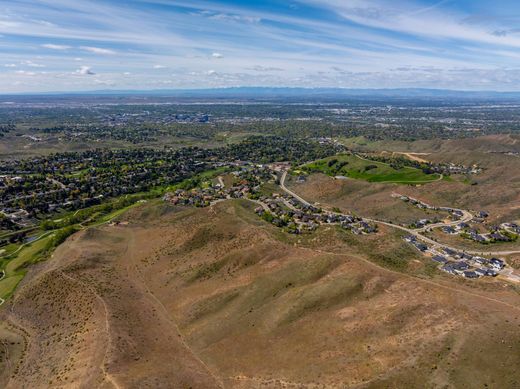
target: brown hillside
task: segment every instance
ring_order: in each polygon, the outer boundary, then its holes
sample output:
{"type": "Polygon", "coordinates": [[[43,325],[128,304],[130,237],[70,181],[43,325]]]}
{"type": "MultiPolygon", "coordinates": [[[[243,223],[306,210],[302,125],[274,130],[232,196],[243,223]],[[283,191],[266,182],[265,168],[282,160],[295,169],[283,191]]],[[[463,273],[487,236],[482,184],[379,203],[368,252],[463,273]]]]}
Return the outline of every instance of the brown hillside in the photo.
{"type": "Polygon", "coordinates": [[[399,247],[401,241],[383,232],[374,237],[353,237],[345,232],[322,230],[315,235],[303,237],[287,236],[254,216],[250,202],[232,201],[204,209],[183,209],[157,204],[135,209],[124,216],[128,224],[91,229],[72,236],[43,267],[33,269],[13,300],[2,307],[3,323],[0,334],[4,347],[0,380],[1,387],[212,388],[306,388],[395,387],[500,388],[520,386],[520,339],[520,295],[499,283],[467,283],[447,277],[417,278],[382,268],[368,260],[385,264],[387,244],[406,263],[401,270],[413,273],[414,254],[399,247]],[[372,255],[363,257],[361,248],[371,247],[372,255]]]}

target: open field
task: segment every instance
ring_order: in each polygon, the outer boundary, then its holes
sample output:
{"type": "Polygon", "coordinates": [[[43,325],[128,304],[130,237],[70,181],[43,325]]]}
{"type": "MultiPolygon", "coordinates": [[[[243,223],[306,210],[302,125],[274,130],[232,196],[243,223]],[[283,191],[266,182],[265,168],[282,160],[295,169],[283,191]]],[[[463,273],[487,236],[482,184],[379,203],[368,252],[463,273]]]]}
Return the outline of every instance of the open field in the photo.
{"type": "Polygon", "coordinates": [[[241,388],[272,387],[333,388],[356,387],[442,387],[493,388],[514,387],[520,385],[519,356],[520,296],[514,288],[495,280],[477,283],[446,277],[427,268],[424,261],[393,232],[383,227],[375,236],[357,236],[333,227],[321,229],[315,234],[291,236],[262,221],[252,211],[255,205],[247,201],[227,201],[205,209],[182,208],[156,203],[134,208],[119,217],[120,225],[94,227],[75,234],[55,251],[52,260],[32,268],[12,300],[5,304],[0,311],[5,326],[0,328],[0,336],[10,357],[1,359],[0,383],[7,388],[46,386],[78,387],[218,387],[241,388]]]}
{"type": "Polygon", "coordinates": [[[335,156],[304,165],[302,169],[309,172],[321,172],[330,176],[344,176],[355,179],[361,179],[369,182],[388,183],[413,184],[422,184],[437,181],[442,178],[437,174],[427,175],[419,169],[411,167],[404,167],[397,169],[385,163],[367,160],[357,155],[345,154],[335,156]]]}

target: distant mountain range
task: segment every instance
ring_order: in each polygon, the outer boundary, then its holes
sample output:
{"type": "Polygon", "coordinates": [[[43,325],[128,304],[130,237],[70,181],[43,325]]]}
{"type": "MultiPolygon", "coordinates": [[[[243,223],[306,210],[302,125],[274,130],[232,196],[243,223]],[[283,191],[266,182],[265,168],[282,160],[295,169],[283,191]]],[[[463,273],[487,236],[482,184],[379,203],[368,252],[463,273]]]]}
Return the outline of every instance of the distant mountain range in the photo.
{"type": "Polygon", "coordinates": [[[189,98],[234,99],[232,98],[269,100],[272,99],[316,99],[359,98],[363,99],[378,98],[405,99],[415,98],[434,99],[520,99],[520,92],[478,91],[464,91],[440,89],[408,88],[382,89],[319,88],[259,87],[232,87],[228,88],[198,89],[128,90],[105,90],[74,92],[53,92],[0,95],[2,99],[8,97],[31,97],[52,96],[56,97],[79,96],[121,96],[125,97],[134,96],[189,98]]]}

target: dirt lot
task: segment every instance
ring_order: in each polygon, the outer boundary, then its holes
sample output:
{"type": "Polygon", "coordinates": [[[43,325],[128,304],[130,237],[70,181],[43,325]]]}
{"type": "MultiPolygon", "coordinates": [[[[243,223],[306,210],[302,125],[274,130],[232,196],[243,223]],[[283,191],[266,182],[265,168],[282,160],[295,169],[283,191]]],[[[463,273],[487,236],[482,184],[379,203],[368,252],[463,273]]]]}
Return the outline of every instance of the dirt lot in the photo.
{"type": "Polygon", "coordinates": [[[396,387],[423,388],[506,388],[520,386],[520,295],[511,287],[499,282],[471,283],[440,275],[425,276],[421,271],[420,260],[385,229],[373,237],[354,237],[345,232],[323,229],[314,235],[299,237],[286,235],[257,218],[248,202],[232,201],[204,209],[185,209],[155,204],[132,210],[123,217],[129,224],[94,228],[74,235],[58,249],[50,261],[32,269],[12,300],[2,307],[0,337],[5,350],[1,356],[0,385],[9,388],[31,387],[230,388],[383,388],[396,387]]]}

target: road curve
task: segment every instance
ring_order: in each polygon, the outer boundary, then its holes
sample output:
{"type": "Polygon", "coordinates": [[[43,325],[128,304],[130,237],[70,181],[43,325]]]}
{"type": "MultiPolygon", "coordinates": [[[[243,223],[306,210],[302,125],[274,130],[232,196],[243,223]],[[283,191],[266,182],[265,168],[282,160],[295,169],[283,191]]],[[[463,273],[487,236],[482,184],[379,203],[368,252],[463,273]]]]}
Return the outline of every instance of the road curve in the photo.
{"type": "MultiPolygon", "coordinates": [[[[386,226],[404,231],[416,237],[422,241],[428,243],[437,249],[442,248],[448,248],[457,251],[462,251],[474,255],[500,256],[503,255],[519,254],[520,250],[502,251],[472,251],[458,248],[437,242],[421,234],[426,228],[449,226],[455,225],[464,221],[469,221],[473,217],[469,211],[460,209],[463,213],[463,218],[454,222],[442,223],[438,223],[434,225],[430,225],[424,228],[414,230],[409,228],[376,219],[362,217],[366,221],[381,224],[386,226]]],[[[285,186],[285,182],[288,171],[283,171],[280,181],[280,188],[304,204],[309,206],[313,205],[294,192],[290,190],[285,186]]]]}

